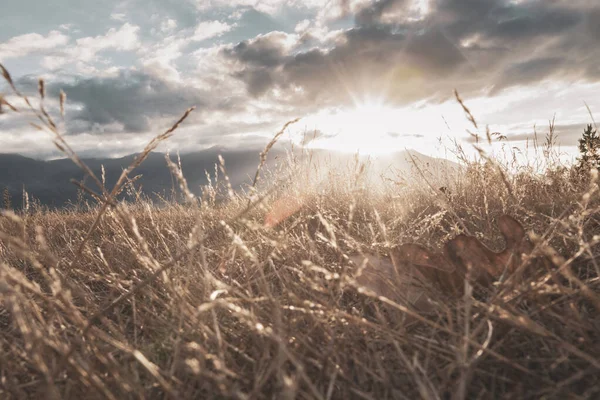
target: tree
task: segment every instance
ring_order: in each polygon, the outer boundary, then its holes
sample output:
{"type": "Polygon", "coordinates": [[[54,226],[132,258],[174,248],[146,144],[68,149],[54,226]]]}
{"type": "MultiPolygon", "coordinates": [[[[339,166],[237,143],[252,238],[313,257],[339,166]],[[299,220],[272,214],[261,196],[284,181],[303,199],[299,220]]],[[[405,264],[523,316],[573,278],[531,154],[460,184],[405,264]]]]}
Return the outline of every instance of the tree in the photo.
{"type": "Polygon", "coordinates": [[[600,138],[596,129],[595,130],[591,124],[588,124],[583,133],[582,138],[579,139],[579,151],[581,155],[578,159],[579,163],[577,168],[581,171],[584,170],[588,171],[592,168],[600,168],[600,138]]]}
{"type": "Polygon", "coordinates": [[[3,201],[3,208],[6,210],[12,210],[12,206],[11,197],[8,187],[5,187],[3,191],[2,197],[3,201]]]}

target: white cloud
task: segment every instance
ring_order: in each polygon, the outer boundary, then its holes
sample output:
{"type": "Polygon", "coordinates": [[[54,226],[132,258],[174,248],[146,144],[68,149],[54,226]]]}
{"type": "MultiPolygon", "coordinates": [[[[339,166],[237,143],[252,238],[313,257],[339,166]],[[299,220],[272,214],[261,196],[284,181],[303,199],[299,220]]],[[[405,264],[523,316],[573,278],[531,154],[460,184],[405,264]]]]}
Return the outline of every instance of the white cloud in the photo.
{"type": "Polygon", "coordinates": [[[218,21],[205,21],[201,22],[197,25],[192,39],[195,41],[202,41],[211,38],[220,36],[232,29],[232,25],[218,21]]]}
{"type": "Polygon", "coordinates": [[[161,32],[165,33],[169,33],[173,31],[177,26],[177,21],[173,19],[169,18],[161,23],[160,28],[161,32]]]}
{"type": "Polygon", "coordinates": [[[53,49],[52,53],[46,55],[42,60],[42,66],[53,71],[71,62],[79,72],[86,73],[99,73],[96,67],[91,64],[97,60],[97,53],[104,50],[130,51],[137,50],[141,45],[138,37],[139,27],[126,23],[118,29],[112,28],[105,34],[92,37],[86,37],[78,39],[73,46],[65,47],[61,49],[53,49]]]}
{"type": "Polygon", "coordinates": [[[126,14],[124,13],[112,13],[110,16],[111,19],[116,21],[123,22],[126,20],[126,14]]]}
{"type": "MultiPolygon", "coordinates": [[[[198,42],[220,36],[232,29],[233,25],[214,20],[212,21],[204,21],[197,24],[194,31],[186,30],[179,31],[174,35],[168,36],[161,41],[150,47],[140,49],[139,53],[141,57],[141,61],[145,71],[150,74],[168,80],[177,82],[181,80],[180,71],[172,64],[181,57],[186,47],[193,42],[198,42]]],[[[161,30],[163,29],[161,24],[161,30]]]]}
{"type": "Polygon", "coordinates": [[[221,92],[229,94],[227,96],[233,96],[246,97],[246,91],[245,86],[235,79],[231,79],[230,75],[234,69],[234,63],[231,59],[224,57],[222,51],[225,46],[214,46],[210,48],[202,48],[197,50],[191,54],[194,68],[192,74],[185,80],[193,86],[199,88],[214,87],[218,87],[221,92]]]}
{"type": "Polygon", "coordinates": [[[182,55],[183,48],[189,44],[192,39],[180,36],[170,36],[153,46],[141,49],[139,53],[141,57],[142,64],[147,73],[173,81],[180,81],[180,74],[172,64],[176,60],[182,55]]]}
{"type": "Polygon", "coordinates": [[[233,12],[229,14],[228,19],[230,20],[239,21],[243,16],[247,10],[243,9],[237,9],[239,10],[234,10],[233,12]]]}
{"type": "Polygon", "coordinates": [[[286,1],[284,0],[196,0],[196,6],[201,11],[205,11],[215,7],[229,7],[234,8],[242,6],[248,6],[269,14],[274,14],[286,1]]]}
{"type": "Polygon", "coordinates": [[[295,30],[296,33],[302,33],[306,31],[310,25],[311,24],[310,20],[306,19],[304,20],[303,20],[296,25],[295,30]]]}
{"type": "Polygon", "coordinates": [[[261,12],[272,15],[280,11],[283,6],[295,8],[317,8],[323,6],[323,0],[196,0],[195,3],[197,8],[201,11],[206,11],[216,7],[219,8],[229,7],[227,8],[247,7],[251,7],[261,12]]]}
{"type": "Polygon", "coordinates": [[[58,31],[51,31],[47,36],[43,36],[37,33],[30,33],[14,37],[3,43],[0,43],[0,60],[5,60],[11,58],[16,58],[25,56],[32,53],[51,50],[68,43],[69,37],[58,31]]]}
{"type": "Polygon", "coordinates": [[[137,49],[140,45],[138,37],[139,27],[128,23],[126,23],[117,30],[115,28],[111,28],[105,35],[101,35],[94,37],[88,37],[79,39],[76,41],[81,57],[88,60],[94,57],[97,52],[107,49],[113,49],[121,51],[128,51],[137,49]]]}
{"type": "MultiPolygon", "coordinates": [[[[55,70],[69,63],[73,63],[78,70],[82,67],[88,72],[96,71],[94,67],[88,64],[96,61],[97,52],[110,49],[121,51],[132,51],[138,49],[141,45],[138,37],[139,27],[125,22],[119,29],[111,28],[106,34],[93,37],[86,37],[78,39],[73,43],[69,43],[70,37],[58,31],[51,31],[46,37],[36,33],[32,33],[14,37],[5,42],[0,44],[0,60],[23,57],[33,53],[43,56],[41,65],[50,70],[55,70]]],[[[62,28],[67,30],[67,25],[62,28]]]]}
{"type": "Polygon", "coordinates": [[[42,60],[41,65],[45,68],[53,71],[61,67],[65,64],[66,64],[66,61],[64,56],[58,56],[48,55],[50,56],[45,56],[42,60]]]}

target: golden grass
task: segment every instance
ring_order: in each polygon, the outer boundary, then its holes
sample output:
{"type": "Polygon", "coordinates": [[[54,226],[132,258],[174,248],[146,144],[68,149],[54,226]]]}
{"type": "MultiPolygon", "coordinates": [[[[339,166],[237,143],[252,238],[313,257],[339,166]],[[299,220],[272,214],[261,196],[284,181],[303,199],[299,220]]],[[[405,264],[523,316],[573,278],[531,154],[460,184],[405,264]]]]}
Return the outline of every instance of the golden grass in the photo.
{"type": "MultiPolygon", "coordinates": [[[[441,191],[423,181],[401,186],[391,181],[379,186],[364,178],[364,168],[328,174],[325,181],[312,177],[310,164],[291,161],[285,170],[270,176],[275,185],[262,185],[247,194],[231,193],[224,179],[205,188],[201,200],[188,191],[180,166],[170,163],[188,202],[157,207],[144,199],[128,204],[115,201],[135,164],[111,190],[96,177],[94,192],[99,205],[81,211],[24,209],[17,214],[5,210],[0,218],[0,398],[13,398],[184,398],[438,399],[493,398],[597,398],[600,394],[600,311],[595,303],[600,287],[600,268],[597,264],[600,206],[597,173],[585,178],[557,165],[538,175],[525,168],[513,174],[498,160],[466,162],[466,170],[441,191]],[[428,294],[434,312],[407,321],[406,308],[357,286],[353,278],[358,266],[348,262],[348,254],[358,250],[386,253],[392,245],[412,241],[435,248],[462,231],[478,237],[493,249],[502,248],[493,218],[506,212],[537,234],[537,249],[552,261],[548,271],[539,271],[520,282],[499,282],[489,294],[450,300],[441,294],[428,294]],[[285,209],[275,223],[267,218],[274,206],[285,209]],[[230,194],[227,203],[214,201],[219,191],[230,194]],[[288,209],[281,205],[286,197],[294,200],[288,209]]],[[[80,163],[46,112],[31,107],[65,153],[80,163]]],[[[137,163],[160,141],[171,135],[181,121],[149,144],[137,163]]],[[[270,147],[257,160],[261,169],[270,147]]]]}

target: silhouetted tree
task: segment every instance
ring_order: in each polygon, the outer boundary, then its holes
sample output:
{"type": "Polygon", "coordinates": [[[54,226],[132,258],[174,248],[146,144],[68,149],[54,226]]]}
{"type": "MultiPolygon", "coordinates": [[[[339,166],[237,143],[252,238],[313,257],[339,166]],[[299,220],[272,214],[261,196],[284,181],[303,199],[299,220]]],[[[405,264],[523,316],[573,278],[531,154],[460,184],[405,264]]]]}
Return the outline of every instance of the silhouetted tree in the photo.
{"type": "Polygon", "coordinates": [[[5,187],[3,191],[3,197],[2,195],[3,205],[2,209],[3,208],[6,210],[12,210],[12,206],[11,197],[8,187],[5,187]]]}
{"type": "Polygon", "coordinates": [[[580,156],[578,159],[578,170],[582,171],[589,171],[590,168],[600,168],[600,138],[597,133],[597,130],[589,123],[584,130],[582,137],[579,140],[579,148],[580,156]]]}

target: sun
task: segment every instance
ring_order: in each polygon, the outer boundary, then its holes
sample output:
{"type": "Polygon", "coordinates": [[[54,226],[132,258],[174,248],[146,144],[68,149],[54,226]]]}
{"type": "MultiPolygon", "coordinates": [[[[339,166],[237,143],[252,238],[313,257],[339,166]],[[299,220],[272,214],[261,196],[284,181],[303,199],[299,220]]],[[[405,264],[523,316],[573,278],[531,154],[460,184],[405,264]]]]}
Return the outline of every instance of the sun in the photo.
{"type": "Polygon", "coordinates": [[[318,139],[310,142],[307,147],[327,149],[350,153],[371,154],[386,154],[398,150],[403,146],[398,140],[395,132],[399,124],[397,110],[378,98],[368,98],[347,108],[334,108],[322,111],[308,119],[310,126],[320,133],[318,139]]]}

